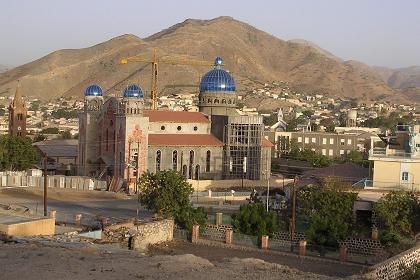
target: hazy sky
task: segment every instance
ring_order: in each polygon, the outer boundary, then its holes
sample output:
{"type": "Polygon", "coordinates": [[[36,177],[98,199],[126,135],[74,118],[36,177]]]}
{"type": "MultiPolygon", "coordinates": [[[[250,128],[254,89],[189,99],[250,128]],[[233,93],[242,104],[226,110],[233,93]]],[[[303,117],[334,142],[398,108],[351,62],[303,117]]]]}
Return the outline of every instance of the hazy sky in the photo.
{"type": "Polygon", "coordinates": [[[285,40],[300,38],[314,42],[323,48],[346,60],[355,59],[373,65],[396,67],[403,67],[413,65],[420,65],[420,0],[291,0],[287,1],[275,0],[211,0],[174,0],[170,1],[154,0],[14,0],[0,0],[0,64],[17,65],[31,61],[58,49],[87,47],[125,33],[131,33],[140,37],[145,37],[186,19],[191,18],[209,19],[223,15],[231,16],[285,40]]]}

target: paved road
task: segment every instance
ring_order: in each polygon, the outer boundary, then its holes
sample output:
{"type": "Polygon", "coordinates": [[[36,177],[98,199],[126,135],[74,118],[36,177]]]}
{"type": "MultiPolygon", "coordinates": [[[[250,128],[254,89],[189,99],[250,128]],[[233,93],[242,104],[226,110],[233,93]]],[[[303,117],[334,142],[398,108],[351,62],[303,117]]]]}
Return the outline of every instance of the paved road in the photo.
{"type": "MultiPolygon", "coordinates": [[[[137,217],[141,219],[148,219],[152,217],[152,213],[142,208],[135,197],[116,197],[112,195],[105,195],[99,192],[87,191],[84,193],[79,191],[71,194],[72,190],[60,191],[55,191],[49,191],[52,197],[48,201],[48,211],[53,210],[57,210],[57,221],[70,223],[74,221],[74,214],[82,214],[82,224],[90,225],[95,222],[97,216],[104,216],[109,218],[112,222],[124,220],[137,217]]],[[[29,208],[32,213],[43,215],[43,198],[41,192],[33,192],[20,189],[8,189],[0,191],[0,204],[22,206],[29,208]]]]}

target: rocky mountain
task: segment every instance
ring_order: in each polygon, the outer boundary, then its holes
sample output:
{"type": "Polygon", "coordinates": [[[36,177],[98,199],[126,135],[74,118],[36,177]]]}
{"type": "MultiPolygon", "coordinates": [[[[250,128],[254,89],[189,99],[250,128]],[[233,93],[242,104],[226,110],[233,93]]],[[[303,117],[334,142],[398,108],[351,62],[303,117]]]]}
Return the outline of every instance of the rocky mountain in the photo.
{"type": "Polygon", "coordinates": [[[328,50],[324,49],[318,45],[313,42],[307,40],[301,39],[291,39],[293,40],[288,40],[287,42],[299,44],[306,46],[312,47],[320,53],[330,58],[340,62],[343,62],[343,60],[330,52],[328,50]]]}
{"type": "Polygon", "coordinates": [[[393,69],[385,67],[372,67],[377,73],[390,87],[400,89],[404,89],[404,90],[409,88],[420,87],[420,66],[412,66],[410,67],[393,69]]]}
{"type": "Polygon", "coordinates": [[[12,67],[6,65],[0,64],[0,73],[4,72],[12,68],[12,67]]]}
{"type": "MultiPolygon", "coordinates": [[[[221,17],[211,20],[196,20],[190,19],[143,39],[130,35],[123,35],[89,48],[59,50],[37,60],[0,74],[0,95],[12,95],[18,79],[20,80],[24,95],[45,99],[50,99],[62,96],[82,96],[85,87],[96,82],[109,94],[120,94],[121,90],[130,82],[140,83],[147,95],[150,88],[151,73],[150,65],[143,63],[130,63],[126,65],[119,65],[118,61],[122,57],[137,55],[151,57],[153,49],[157,49],[159,56],[182,56],[194,59],[213,61],[216,56],[223,57],[227,69],[231,71],[236,79],[238,91],[244,92],[261,83],[275,81],[284,81],[304,92],[313,93],[320,93],[334,97],[356,98],[360,100],[384,99],[393,100],[403,100],[404,96],[397,93],[375,74],[350,63],[344,63],[321,52],[311,45],[285,41],[230,17],[221,17]]],[[[159,67],[159,92],[166,92],[179,89],[196,92],[199,79],[207,71],[209,67],[182,65],[161,65],[159,67]]]]}

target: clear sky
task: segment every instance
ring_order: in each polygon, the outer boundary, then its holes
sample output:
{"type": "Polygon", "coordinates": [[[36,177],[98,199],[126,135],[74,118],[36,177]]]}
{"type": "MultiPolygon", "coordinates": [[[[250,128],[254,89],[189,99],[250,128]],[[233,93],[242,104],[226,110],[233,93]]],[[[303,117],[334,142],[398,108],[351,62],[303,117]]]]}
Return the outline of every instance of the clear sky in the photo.
{"type": "Polygon", "coordinates": [[[420,65],[420,0],[414,0],[252,0],[166,0],[36,0],[0,0],[0,64],[17,65],[31,61],[58,49],[87,47],[125,33],[131,33],[140,37],[145,37],[188,18],[211,19],[222,15],[231,16],[285,40],[299,38],[311,41],[345,60],[354,59],[373,65],[396,67],[403,67],[413,65],[420,65]]]}

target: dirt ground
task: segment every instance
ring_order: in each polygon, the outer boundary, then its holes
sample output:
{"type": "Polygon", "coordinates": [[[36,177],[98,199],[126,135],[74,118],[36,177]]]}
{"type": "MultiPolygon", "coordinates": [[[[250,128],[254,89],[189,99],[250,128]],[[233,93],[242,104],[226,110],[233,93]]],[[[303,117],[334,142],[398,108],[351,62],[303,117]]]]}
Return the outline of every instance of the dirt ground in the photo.
{"type": "Polygon", "coordinates": [[[79,246],[65,246],[61,244],[50,244],[33,242],[18,244],[0,242],[0,279],[16,280],[20,279],[31,280],[54,280],[58,279],[63,280],[93,279],[108,280],[122,279],[126,280],[135,279],[198,279],[202,280],[209,279],[221,280],[226,279],[284,279],[288,280],[307,279],[339,279],[291,269],[283,265],[269,263],[255,258],[241,258],[225,256],[217,257],[211,253],[211,260],[190,254],[172,255],[159,255],[147,256],[136,252],[125,250],[113,250],[94,244],[87,244],[79,246]]]}
{"type": "Polygon", "coordinates": [[[180,241],[175,241],[168,244],[163,244],[154,246],[150,248],[149,254],[154,255],[169,255],[192,254],[196,256],[208,259],[210,261],[217,261],[226,258],[237,258],[241,259],[252,258],[257,258],[267,262],[280,264],[306,272],[325,275],[327,276],[346,277],[359,274],[362,271],[363,267],[357,265],[334,263],[312,260],[302,260],[295,257],[284,255],[265,253],[250,251],[246,251],[234,249],[229,249],[192,244],[188,242],[180,241]]]}

